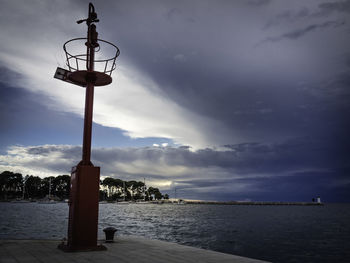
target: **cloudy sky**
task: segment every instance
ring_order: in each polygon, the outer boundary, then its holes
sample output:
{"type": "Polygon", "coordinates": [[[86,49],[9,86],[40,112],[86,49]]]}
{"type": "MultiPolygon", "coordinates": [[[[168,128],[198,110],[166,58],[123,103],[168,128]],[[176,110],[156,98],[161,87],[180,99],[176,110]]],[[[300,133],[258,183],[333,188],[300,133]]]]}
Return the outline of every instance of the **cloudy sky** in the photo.
{"type": "MultiPolygon", "coordinates": [[[[350,1],[311,0],[307,1],[258,0],[214,1],[199,0],[175,1],[166,0],[132,1],[118,1],[106,0],[93,3],[100,20],[97,26],[99,37],[115,43],[121,51],[112,85],[95,88],[92,162],[101,167],[101,176],[111,176],[127,180],[143,180],[173,197],[175,187],[178,197],[211,200],[245,200],[308,201],[316,195],[329,202],[350,202],[350,122],[350,1]]],[[[0,0],[1,7],[0,14],[0,171],[8,170],[41,176],[68,174],[71,167],[80,161],[83,123],[84,89],[52,78],[57,66],[65,67],[65,57],[62,46],[66,40],[86,36],[86,25],[74,22],[87,17],[88,1],[0,0]]]]}

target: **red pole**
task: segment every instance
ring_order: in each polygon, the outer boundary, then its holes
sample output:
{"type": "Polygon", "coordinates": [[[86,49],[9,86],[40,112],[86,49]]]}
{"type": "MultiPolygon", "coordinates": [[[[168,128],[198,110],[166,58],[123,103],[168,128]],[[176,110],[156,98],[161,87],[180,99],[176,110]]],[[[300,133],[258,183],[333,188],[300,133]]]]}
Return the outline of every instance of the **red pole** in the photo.
{"type": "Polygon", "coordinates": [[[91,143],[92,131],[93,109],[94,87],[94,83],[95,77],[93,72],[94,70],[95,43],[97,43],[97,38],[96,25],[92,24],[88,26],[88,40],[86,44],[87,46],[88,61],[87,62],[87,83],[85,99],[85,105],[84,128],[83,142],[82,157],[82,165],[92,165],[91,160],[90,162],[91,156],[91,143]]]}

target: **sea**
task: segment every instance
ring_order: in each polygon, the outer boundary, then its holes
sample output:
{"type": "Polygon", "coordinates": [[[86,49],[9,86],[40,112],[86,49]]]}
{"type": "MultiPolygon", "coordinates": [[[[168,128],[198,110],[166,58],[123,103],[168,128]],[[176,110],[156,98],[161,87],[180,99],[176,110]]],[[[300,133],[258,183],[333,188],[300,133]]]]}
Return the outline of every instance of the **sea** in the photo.
{"type": "MultiPolygon", "coordinates": [[[[108,203],[99,205],[99,239],[104,237],[103,228],[111,226],[117,228],[117,235],[131,235],[167,241],[200,248],[274,262],[350,262],[350,204],[326,204],[322,206],[263,206],[245,205],[165,204],[126,204],[108,203]]],[[[67,236],[68,212],[68,203],[47,204],[33,203],[16,203],[0,202],[0,239],[53,239],[60,240],[67,236]]]]}

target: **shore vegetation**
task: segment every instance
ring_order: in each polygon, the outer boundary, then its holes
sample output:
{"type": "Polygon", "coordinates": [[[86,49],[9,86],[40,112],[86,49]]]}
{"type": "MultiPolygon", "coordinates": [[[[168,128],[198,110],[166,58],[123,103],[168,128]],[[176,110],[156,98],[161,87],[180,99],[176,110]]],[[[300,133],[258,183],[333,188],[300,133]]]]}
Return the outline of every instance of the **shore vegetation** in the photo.
{"type": "MultiPolygon", "coordinates": [[[[33,200],[33,201],[47,198],[57,200],[65,200],[69,198],[70,184],[70,175],[61,175],[42,178],[32,175],[28,175],[24,176],[20,173],[16,173],[9,171],[3,171],[0,175],[0,200],[4,201],[15,200],[33,200]]],[[[132,180],[130,181],[124,181],[120,179],[109,177],[107,177],[100,181],[100,201],[148,201],[166,199],[170,199],[167,194],[163,195],[159,189],[151,186],[147,188],[144,182],[132,180]]]]}

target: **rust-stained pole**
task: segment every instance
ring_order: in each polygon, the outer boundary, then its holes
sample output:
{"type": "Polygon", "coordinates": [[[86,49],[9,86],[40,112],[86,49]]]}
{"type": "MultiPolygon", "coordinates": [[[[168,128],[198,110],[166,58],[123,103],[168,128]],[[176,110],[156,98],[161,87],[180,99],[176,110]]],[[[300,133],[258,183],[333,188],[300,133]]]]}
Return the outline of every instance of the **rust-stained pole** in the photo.
{"type": "Polygon", "coordinates": [[[87,20],[88,29],[87,36],[87,44],[86,42],[88,58],[87,59],[87,72],[88,70],[87,78],[87,82],[85,100],[85,105],[84,128],[83,140],[82,157],[82,165],[92,165],[91,160],[91,143],[92,131],[93,109],[94,88],[94,84],[96,77],[94,73],[94,66],[95,48],[97,45],[97,37],[96,26],[92,23],[94,19],[92,16],[94,13],[93,7],[90,3],[89,8],[89,17],[87,20]]]}

